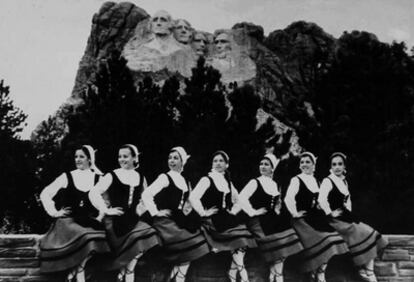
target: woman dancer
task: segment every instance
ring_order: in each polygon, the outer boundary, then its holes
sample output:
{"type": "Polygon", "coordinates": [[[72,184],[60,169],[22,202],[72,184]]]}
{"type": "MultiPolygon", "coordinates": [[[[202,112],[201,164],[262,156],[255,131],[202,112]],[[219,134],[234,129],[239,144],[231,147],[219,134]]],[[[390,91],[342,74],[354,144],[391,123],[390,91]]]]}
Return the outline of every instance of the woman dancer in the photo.
{"type": "Polygon", "coordinates": [[[371,227],[359,221],[351,212],[352,207],[348,184],[345,178],[346,161],[346,157],[343,153],[337,152],[330,156],[331,168],[330,175],[324,179],[321,185],[318,201],[321,207],[330,218],[330,225],[341,234],[347,243],[353,260],[354,264],[360,268],[359,273],[362,279],[366,281],[373,282],[377,281],[374,271],[374,259],[378,256],[378,252],[387,245],[387,241],[375,230],[371,227]]]}
{"type": "Polygon", "coordinates": [[[106,242],[105,232],[103,226],[97,218],[99,213],[91,204],[88,198],[88,194],[91,189],[98,180],[101,173],[95,166],[95,151],[90,145],[84,145],[75,150],[75,158],[76,170],[63,173],[57,178],[41,192],[40,197],[42,203],[47,213],[52,217],[56,219],[46,234],[40,241],[40,268],[42,272],[53,272],[71,270],[68,274],[67,281],[73,281],[84,282],[85,278],[84,269],[87,262],[94,253],[100,254],[109,252],[109,248],[106,242]]]}
{"type": "Polygon", "coordinates": [[[205,238],[197,225],[198,220],[191,211],[191,208],[187,200],[190,192],[190,188],[186,180],[181,174],[188,159],[190,157],[182,147],[175,147],[171,149],[168,158],[168,165],[170,170],[166,173],[160,174],[156,180],[145,190],[142,197],[145,205],[150,213],[154,218],[153,226],[158,231],[163,242],[163,249],[164,259],[168,262],[174,264],[170,277],[177,282],[184,282],[191,262],[209,253],[210,249],[205,238]]]}
{"type": "Polygon", "coordinates": [[[273,178],[273,174],[279,162],[275,155],[269,153],[264,156],[260,162],[259,168],[261,176],[257,178],[250,180],[241,192],[239,198],[244,210],[251,218],[248,222],[248,228],[255,236],[259,247],[265,259],[270,265],[269,282],[283,282],[283,268],[284,260],[289,256],[300,252],[303,248],[295,231],[291,226],[290,217],[282,207],[281,195],[277,185],[273,178]]]}
{"type": "Polygon", "coordinates": [[[330,226],[322,210],[318,207],[317,203],[319,188],[317,181],[313,175],[316,163],[316,157],[310,152],[301,153],[299,167],[302,173],[292,178],[288,188],[285,200],[286,206],[293,217],[292,224],[300,239],[304,248],[300,255],[301,262],[300,269],[305,272],[311,272],[311,277],[318,282],[325,282],[325,272],[329,259],[336,255],[347,253],[348,251],[347,245],[340,235],[330,226]]]}
{"type": "Polygon", "coordinates": [[[94,206],[100,210],[105,216],[104,221],[109,243],[114,255],[114,259],[109,268],[120,269],[117,281],[134,282],[134,271],[137,262],[145,252],[159,244],[159,239],[154,229],[139,218],[146,211],[141,202],[141,195],[147,184],[144,176],[136,171],[139,164],[139,153],[137,147],[130,144],[125,144],[119,150],[118,160],[121,167],[105,175],[91,191],[89,197],[94,206]],[[103,197],[104,192],[108,199],[108,206],[103,197]]]}
{"type": "Polygon", "coordinates": [[[248,274],[244,265],[244,259],[246,248],[258,247],[252,235],[244,224],[240,224],[236,214],[242,208],[237,203],[238,193],[232,184],[230,178],[226,172],[229,165],[229,156],[223,151],[218,151],[213,154],[212,171],[206,176],[201,179],[190,195],[190,201],[194,208],[200,216],[206,219],[203,225],[207,238],[214,252],[227,251],[232,252],[232,262],[228,274],[231,281],[235,281],[238,272],[242,281],[248,281],[248,274]]]}

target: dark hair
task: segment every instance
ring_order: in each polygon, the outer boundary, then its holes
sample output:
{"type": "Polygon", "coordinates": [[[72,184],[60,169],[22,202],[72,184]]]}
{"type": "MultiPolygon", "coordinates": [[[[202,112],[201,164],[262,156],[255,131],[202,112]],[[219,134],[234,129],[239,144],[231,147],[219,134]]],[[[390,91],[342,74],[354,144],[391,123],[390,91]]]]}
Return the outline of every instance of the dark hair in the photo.
{"type": "Polygon", "coordinates": [[[218,150],[220,151],[216,151],[213,155],[212,157],[214,160],[214,157],[218,156],[216,155],[221,155],[227,164],[228,162],[229,164],[229,157],[227,153],[221,150],[218,150]]]}
{"type": "Polygon", "coordinates": [[[340,152],[336,152],[332,154],[329,159],[330,159],[331,163],[333,159],[333,158],[338,157],[339,157],[343,160],[344,164],[346,163],[347,159],[346,155],[340,152]]]}
{"type": "Polygon", "coordinates": [[[181,154],[177,151],[177,150],[171,149],[173,150],[170,150],[169,154],[174,153],[172,152],[176,152],[179,156],[182,163],[183,161],[181,154]]]}
{"type": "Polygon", "coordinates": [[[304,152],[306,153],[302,153],[300,156],[300,159],[307,157],[311,159],[309,160],[311,160],[313,164],[316,164],[316,160],[314,159],[315,157],[311,154],[308,152],[304,152]]]}
{"type": "Polygon", "coordinates": [[[264,160],[267,160],[270,164],[270,166],[274,169],[276,168],[273,167],[273,163],[270,158],[269,158],[265,156],[261,159],[261,161],[260,162],[264,160]]]}
{"type": "Polygon", "coordinates": [[[129,152],[130,150],[132,156],[135,157],[137,156],[133,148],[130,146],[126,144],[124,145],[123,145],[119,148],[122,149],[129,149],[129,152]]]}
{"type": "Polygon", "coordinates": [[[86,155],[89,160],[91,160],[91,156],[89,150],[84,146],[79,146],[81,147],[77,147],[76,151],[79,150],[80,150],[86,155]]]}

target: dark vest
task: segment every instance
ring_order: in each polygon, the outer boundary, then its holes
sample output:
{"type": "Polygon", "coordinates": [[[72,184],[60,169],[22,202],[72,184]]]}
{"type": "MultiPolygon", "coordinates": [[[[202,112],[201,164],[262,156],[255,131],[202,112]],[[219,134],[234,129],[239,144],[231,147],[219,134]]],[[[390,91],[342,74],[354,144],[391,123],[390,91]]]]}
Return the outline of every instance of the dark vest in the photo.
{"type": "Polygon", "coordinates": [[[217,208],[220,210],[231,210],[232,206],[231,184],[227,181],[229,187],[230,193],[226,194],[218,190],[213,180],[210,176],[207,176],[210,182],[210,186],[209,187],[201,198],[200,200],[203,205],[204,209],[209,209],[215,206],[217,208]],[[223,205],[223,197],[224,199],[224,208],[223,205]]]}
{"type": "Polygon", "coordinates": [[[176,186],[170,175],[166,172],[167,179],[168,177],[169,184],[166,188],[162,189],[154,198],[154,202],[156,203],[158,210],[167,209],[173,211],[182,209],[185,202],[188,198],[189,194],[189,190],[185,192],[176,186]]]}
{"type": "Polygon", "coordinates": [[[140,202],[143,189],[144,176],[140,175],[140,181],[138,186],[130,186],[121,182],[117,175],[113,171],[109,173],[112,175],[112,182],[110,186],[106,191],[106,195],[112,207],[118,207],[123,208],[124,214],[120,216],[113,216],[112,218],[114,231],[117,236],[121,236],[126,234],[133,229],[139,220],[140,219],[136,212],[136,207],[140,202]]]}
{"type": "MultiPolygon", "coordinates": [[[[91,216],[96,217],[99,213],[93,206],[90,201],[88,195],[89,191],[84,192],[76,188],[73,178],[72,174],[69,172],[65,172],[68,183],[67,187],[64,189],[60,189],[53,199],[54,200],[56,209],[59,210],[66,207],[71,209],[71,215],[75,217],[78,216],[91,216]]],[[[99,175],[95,174],[94,185],[99,181],[99,175]]]]}
{"type": "Polygon", "coordinates": [[[329,194],[328,197],[328,201],[330,206],[332,210],[335,210],[339,208],[344,208],[347,201],[349,197],[349,194],[347,195],[342,194],[334,182],[331,178],[327,177],[327,179],[329,179],[332,184],[332,189],[329,194]]]}
{"type": "Polygon", "coordinates": [[[347,222],[353,222],[357,223],[360,222],[359,217],[359,216],[348,210],[345,205],[348,200],[350,196],[349,194],[347,195],[342,194],[334,182],[331,178],[327,177],[331,182],[332,184],[332,189],[329,194],[328,197],[328,202],[330,206],[331,210],[342,209],[342,213],[337,219],[347,222]]]}
{"type": "Polygon", "coordinates": [[[250,202],[252,206],[254,209],[265,208],[269,210],[273,210],[276,204],[280,197],[280,195],[276,196],[274,196],[267,194],[264,190],[262,185],[259,180],[260,179],[255,179],[257,183],[257,188],[256,190],[250,198],[250,202]]]}
{"type": "Polygon", "coordinates": [[[201,225],[201,220],[199,215],[193,210],[188,214],[186,216],[183,212],[184,205],[187,201],[190,193],[189,189],[185,192],[178,188],[169,174],[165,174],[168,179],[169,185],[160,191],[154,198],[154,202],[156,203],[158,210],[169,209],[172,213],[170,219],[174,220],[179,227],[183,228],[192,233],[198,232],[201,225]]]}
{"type": "Polygon", "coordinates": [[[121,207],[125,212],[132,211],[135,213],[136,207],[139,203],[141,199],[141,195],[143,191],[143,185],[144,177],[140,174],[140,181],[138,185],[132,187],[126,184],[122,183],[114,171],[110,172],[112,176],[112,182],[110,186],[106,191],[109,198],[110,203],[112,207],[121,207]]]}
{"type": "Polygon", "coordinates": [[[297,194],[295,199],[296,199],[297,210],[299,211],[303,210],[308,211],[316,208],[317,204],[318,192],[314,193],[309,190],[306,185],[300,177],[296,177],[299,179],[299,190],[297,194]]]}
{"type": "Polygon", "coordinates": [[[200,200],[202,204],[205,209],[209,209],[215,206],[218,210],[217,214],[216,214],[211,217],[212,222],[217,232],[224,232],[229,229],[233,228],[239,225],[241,220],[238,216],[233,215],[229,213],[233,205],[232,200],[231,183],[227,181],[230,191],[229,193],[224,193],[218,190],[212,178],[208,176],[210,183],[209,187],[201,198],[200,200]]]}

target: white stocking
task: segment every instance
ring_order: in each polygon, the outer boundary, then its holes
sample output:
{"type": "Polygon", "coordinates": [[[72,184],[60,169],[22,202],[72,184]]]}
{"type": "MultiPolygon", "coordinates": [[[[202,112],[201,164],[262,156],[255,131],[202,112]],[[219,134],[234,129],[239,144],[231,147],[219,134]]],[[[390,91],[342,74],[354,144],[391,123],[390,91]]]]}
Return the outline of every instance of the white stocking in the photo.
{"type": "Polygon", "coordinates": [[[119,280],[127,282],[134,282],[135,278],[135,267],[139,259],[142,257],[143,253],[140,253],[135,257],[123,268],[121,270],[119,274],[119,280]]]}
{"type": "Polygon", "coordinates": [[[241,249],[238,249],[232,253],[232,262],[228,274],[231,282],[235,282],[237,277],[237,273],[239,273],[241,280],[241,282],[247,282],[249,281],[248,274],[245,267],[244,262],[245,250],[241,249]]]}
{"type": "Polygon", "coordinates": [[[175,266],[174,267],[171,273],[170,278],[171,280],[175,278],[175,282],[184,282],[186,278],[187,273],[190,265],[190,263],[187,263],[187,264],[175,266]]]}
{"type": "Polygon", "coordinates": [[[325,264],[321,265],[316,271],[316,282],[326,282],[325,275],[325,273],[327,266],[326,262],[325,264]]]}
{"type": "Polygon", "coordinates": [[[274,262],[274,264],[270,267],[269,282],[282,282],[284,281],[283,276],[283,267],[285,258],[281,258],[274,262]]]}

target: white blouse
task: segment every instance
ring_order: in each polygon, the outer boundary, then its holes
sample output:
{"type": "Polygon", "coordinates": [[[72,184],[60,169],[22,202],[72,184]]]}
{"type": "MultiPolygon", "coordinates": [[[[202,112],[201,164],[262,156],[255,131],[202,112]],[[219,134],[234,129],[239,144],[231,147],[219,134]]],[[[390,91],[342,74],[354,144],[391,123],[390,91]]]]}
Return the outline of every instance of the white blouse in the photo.
{"type": "MultiPolygon", "coordinates": [[[[326,214],[328,215],[332,212],[328,199],[329,194],[333,187],[332,182],[327,178],[325,178],[322,183],[320,189],[320,191],[318,199],[319,204],[326,214]]],[[[350,196],[349,190],[344,177],[340,178],[334,174],[330,174],[328,177],[333,181],[338,188],[339,191],[345,196],[349,196],[345,204],[345,207],[350,211],[352,210],[352,206],[350,196]]]]}
{"type": "MultiPolygon", "coordinates": [[[[190,194],[189,200],[192,206],[197,213],[201,216],[205,216],[206,211],[201,202],[201,199],[207,190],[211,185],[209,177],[202,177],[190,194]]],[[[226,194],[230,193],[229,185],[223,174],[212,170],[209,174],[218,190],[223,193],[226,194]]],[[[241,209],[238,198],[238,192],[235,188],[232,183],[230,183],[232,195],[232,202],[233,204],[232,213],[237,214],[241,209]]]]}
{"type": "MultiPolygon", "coordinates": [[[[56,178],[53,182],[43,189],[40,195],[40,199],[47,213],[52,216],[57,212],[53,198],[57,194],[60,189],[66,189],[68,185],[68,179],[66,173],[62,173],[59,177],[56,178]]],[[[72,176],[76,189],[84,192],[88,192],[93,188],[96,174],[92,170],[88,169],[82,170],[77,169],[70,172],[72,176]]]]}
{"type": "MultiPolygon", "coordinates": [[[[156,180],[143,192],[142,197],[143,203],[150,213],[153,216],[157,215],[159,211],[155,203],[154,198],[155,196],[170,184],[168,178],[165,174],[160,174],[156,180]]],[[[188,192],[189,188],[186,181],[182,175],[178,172],[170,170],[167,174],[171,177],[174,183],[178,188],[184,192],[188,192]]]]}
{"type": "Polygon", "coordinates": [[[292,178],[288,187],[285,199],[285,203],[287,208],[294,218],[298,216],[298,212],[296,204],[296,195],[297,195],[299,191],[300,183],[298,177],[302,180],[307,188],[308,189],[313,193],[318,193],[319,191],[319,187],[315,177],[313,175],[301,173],[295,177],[292,178]]]}

